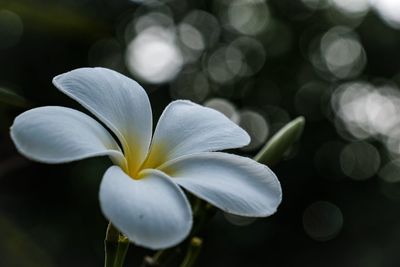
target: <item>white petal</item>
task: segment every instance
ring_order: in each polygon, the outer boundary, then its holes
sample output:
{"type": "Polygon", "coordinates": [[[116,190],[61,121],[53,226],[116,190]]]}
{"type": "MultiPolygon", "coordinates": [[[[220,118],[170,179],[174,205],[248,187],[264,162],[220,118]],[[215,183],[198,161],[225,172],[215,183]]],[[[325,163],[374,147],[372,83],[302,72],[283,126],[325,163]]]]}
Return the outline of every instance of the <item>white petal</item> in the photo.
{"type": "Polygon", "coordinates": [[[47,163],[59,163],[72,161],[94,156],[109,155],[118,164],[123,165],[124,158],[117,143],[105,128],[95,120],[83,113],[69,108],[52,106],[31,109],[17,116],[11,128],[11,137],[20,153],[31,159],[47,163]]]}
{"type": "Polygon", "coordinates": [[[145,176],[139,180],[135,180],[126,175],[118,166],[113,166],[108,169],[103,178],[100,189],[100,202],[103,213],[111,222],[133,242],[138,245],[154,249],[159,249],[169,247],[178,244],[187,236],[190,231],[192,223],[192,216],[190,206],[181,189],[171,181],[169,177],[162,173],[156,170],[147,170],[141,173],[145,176]]]}
{"type": "Polygon", "coordinates": [[[243,216],[258,217],[263,217],[268,216],[274,213],[281,201],[281,189],[280,184],[276,176],[268,167],[257,162],[251,159],[230,154],[217,152],[206,152],[193,155],[185,156],[170,162],[159,168],[173,178],[172,180],[197,196],[209,202],[219,208],[230,213],[243,216]]]}
{"type": "Polygon", "coordinates": [[[216,110],[198,105],[189,101],[178,100],[173,102],[167,106],[160,118],[155,131],[152,145],[150,151],[149,157],[146,162],[145,167],[154,168],[169,160],[176,158],[183,155],[188,155],[194,153],[227,149],[240,147],[246,145],[250,142],[250,138],[248,134],[224,115],[216,110]]]}
{"type": "Polygon", "coordinates": [[[114,71],[103,68],[81,68],[60,75],[54,78],[53,82],[56,87],[88,109],[112,130],[120,140],[122,144],[131,168],[137,169],[146,156],[151,139],[152,129],[152,116],[151,107],[146,92],[138,83],[127,77],[114,71]]]}

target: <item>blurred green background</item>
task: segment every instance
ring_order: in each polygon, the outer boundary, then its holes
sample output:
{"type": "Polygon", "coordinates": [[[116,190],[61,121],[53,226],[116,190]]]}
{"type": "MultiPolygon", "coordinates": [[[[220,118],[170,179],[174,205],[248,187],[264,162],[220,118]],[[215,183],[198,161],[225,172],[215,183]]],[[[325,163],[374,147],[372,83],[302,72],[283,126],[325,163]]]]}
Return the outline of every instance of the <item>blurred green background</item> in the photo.
{"type": "MultiPolygon", "coordinates": [[[[248,131],[252,138],[251,145],[234,152],[252,157],[270,136],[293,118],[303,114],[307,121],[303,137],[285,154],[285,160],[273,167],[282,184],[284,195],[279,211],[270,218],[254,221],[219,213],[203,232],[204,248],[197,266],[311,266],[347,266],[351,267],[400,266],[400,90],[400,0],[222,0],[210,1],[180,0],[146,1],[106,0],[0,0],[0,266],[41,266],[103,266],[103,239],[107,223],[100,211],[97,197],[100,180],[110,161],[104,157],[60,165],[45,165],[29,161],[17,153],[9,137],[9,128],[15,116],[29,108],[47,105],[60,105],[83,109],[52,86],[51,79],[56,75],[82,66],[101,66],[114,69],[138,80],[148,92],[156,118],[171,100],[185,98],[221,111],[248,131]]],[[[137,266],[150,251],[132,246],[128,253],[126,266],[137,266]]]]}

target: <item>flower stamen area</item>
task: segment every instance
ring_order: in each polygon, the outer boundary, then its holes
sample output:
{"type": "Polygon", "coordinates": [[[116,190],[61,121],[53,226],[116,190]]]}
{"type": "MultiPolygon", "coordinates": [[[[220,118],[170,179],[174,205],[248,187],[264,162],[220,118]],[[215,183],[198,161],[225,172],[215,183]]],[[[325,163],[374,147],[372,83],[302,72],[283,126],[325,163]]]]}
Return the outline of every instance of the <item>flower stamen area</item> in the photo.
{"type": "Polygon", "coordinates": [[[166,161],[167,157],[166,151],[164,148],[165,146],[161,144],[153,144],[146,158],[140,166],[137,163],[137,158],[138,152],[132,154],[130,153],[126,155],[127,161],[128,163],[127,170],[123,170],[132,178],[138,180],[144,178],[142,171],[149,169],[156,169],[160,166],[166,161]]]}

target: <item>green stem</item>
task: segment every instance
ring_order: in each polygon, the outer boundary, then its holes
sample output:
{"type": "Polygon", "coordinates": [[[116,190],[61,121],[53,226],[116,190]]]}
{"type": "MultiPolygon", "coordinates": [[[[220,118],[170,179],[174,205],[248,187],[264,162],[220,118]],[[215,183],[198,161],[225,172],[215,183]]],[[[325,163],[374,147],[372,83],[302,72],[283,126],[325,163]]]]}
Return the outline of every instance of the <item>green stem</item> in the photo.
{"type": "Polygon", "coordinates": [[[217,211],[215,207],[208,203],[204,201],[199,199],[201,202],[198,212],[195,217],[196,221],[194,224],[190,235],[193,236],[198,234],[206,224],[209,220],[213,218],[217,211]]]}
{"type": "Polygon", "coordinates": [[[190,242],[187,252],[187,253],[180,267],[193,267],[200,253],[202,246],[202,239],[201,239],[197,237],[193,237],[190,242]]]}
{"type": "Polygon", "coordinates": [[[129,246],[129,242],[128,238],[124,236],[109,222],[106,233],[105,244],[105,267],[122,267],[124,263],[125,257],[129,246]]]}
{"type": "MultiPolygon", "coordinates": [[[[210,205],[204,201],[195,197],[193,205],[193,215],[196,222],[193,226],[190,236],[193,236],[199,232],[209,217],[212,217],[215,212],[215,208],[210,205]]],[[[180,248],[182,244],[175,247],[167,249],[161,250],[156,253],[152,256],[146,256],[143,261],[141,267],[152,267],[164,265],[170,260],[176,257],[181,252],[180,248]]]]}
{"type": "Polygon", "coordinates": [[[172,255],[176,252],[177,248],[175,247],[173,248],[171,248],[158,251],[154,256],[150,257],[151,256],[146,256],[142,264],[142,267],[156,266],[160,266],[161,263],[167,262],[171,255],[172,255]]]}

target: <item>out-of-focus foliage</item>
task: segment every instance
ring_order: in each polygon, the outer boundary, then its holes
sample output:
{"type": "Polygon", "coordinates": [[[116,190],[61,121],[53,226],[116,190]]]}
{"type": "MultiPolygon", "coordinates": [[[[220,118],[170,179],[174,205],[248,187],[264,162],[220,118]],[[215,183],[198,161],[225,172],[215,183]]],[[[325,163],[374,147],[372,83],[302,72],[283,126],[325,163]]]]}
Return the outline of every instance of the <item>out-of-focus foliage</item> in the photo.
{"type": "MultiPolygon", "coordinates": [[[[101,266],[103,261],[103,239],[107,223],[99,210],[97,193],[101,177],[110,162],[104,158],[54,166],[33,163],[19,156],[9,138],[8,129],[16,115],[31,107],[50,105],[81,107],[56,90],[50,81],[56,75],[81,66],[102,66],[114,69],[140,81],[149,94],[157,116],[171,100],[183,98],[217,109],[248,131],[253,140],[249,145],[233,152],[252,157],[283,126],[297,116],[304,116],[307,121],[303,136],[284,156],[284,161],[273,167],[283,186],[283,202],[277,214],[265,220],[251,220],[219,213],[203,233],[204,243],[198,266],[400,266],[398,247],[400,240],[400,90],[400,0],[226,0],[206,1],[184,0],[137,1],[119,0],[62,0],[58,1],[0,0],[0,230],[0,266],[101,266]]],[[[127,266],[135,266],[148,251],[140,248],[128,252],[127,266]]]]}
{"type": "Polygon", "coordinates": [[[273,166],[279,162],[284,155],[293,145],[299,138],[304,129],[305,121],[303,117],[298,117],[284,126],[284,127],[274,134],[261,150],[258,152],[254,158],[255,160],[268,166],[273,166]]]}

